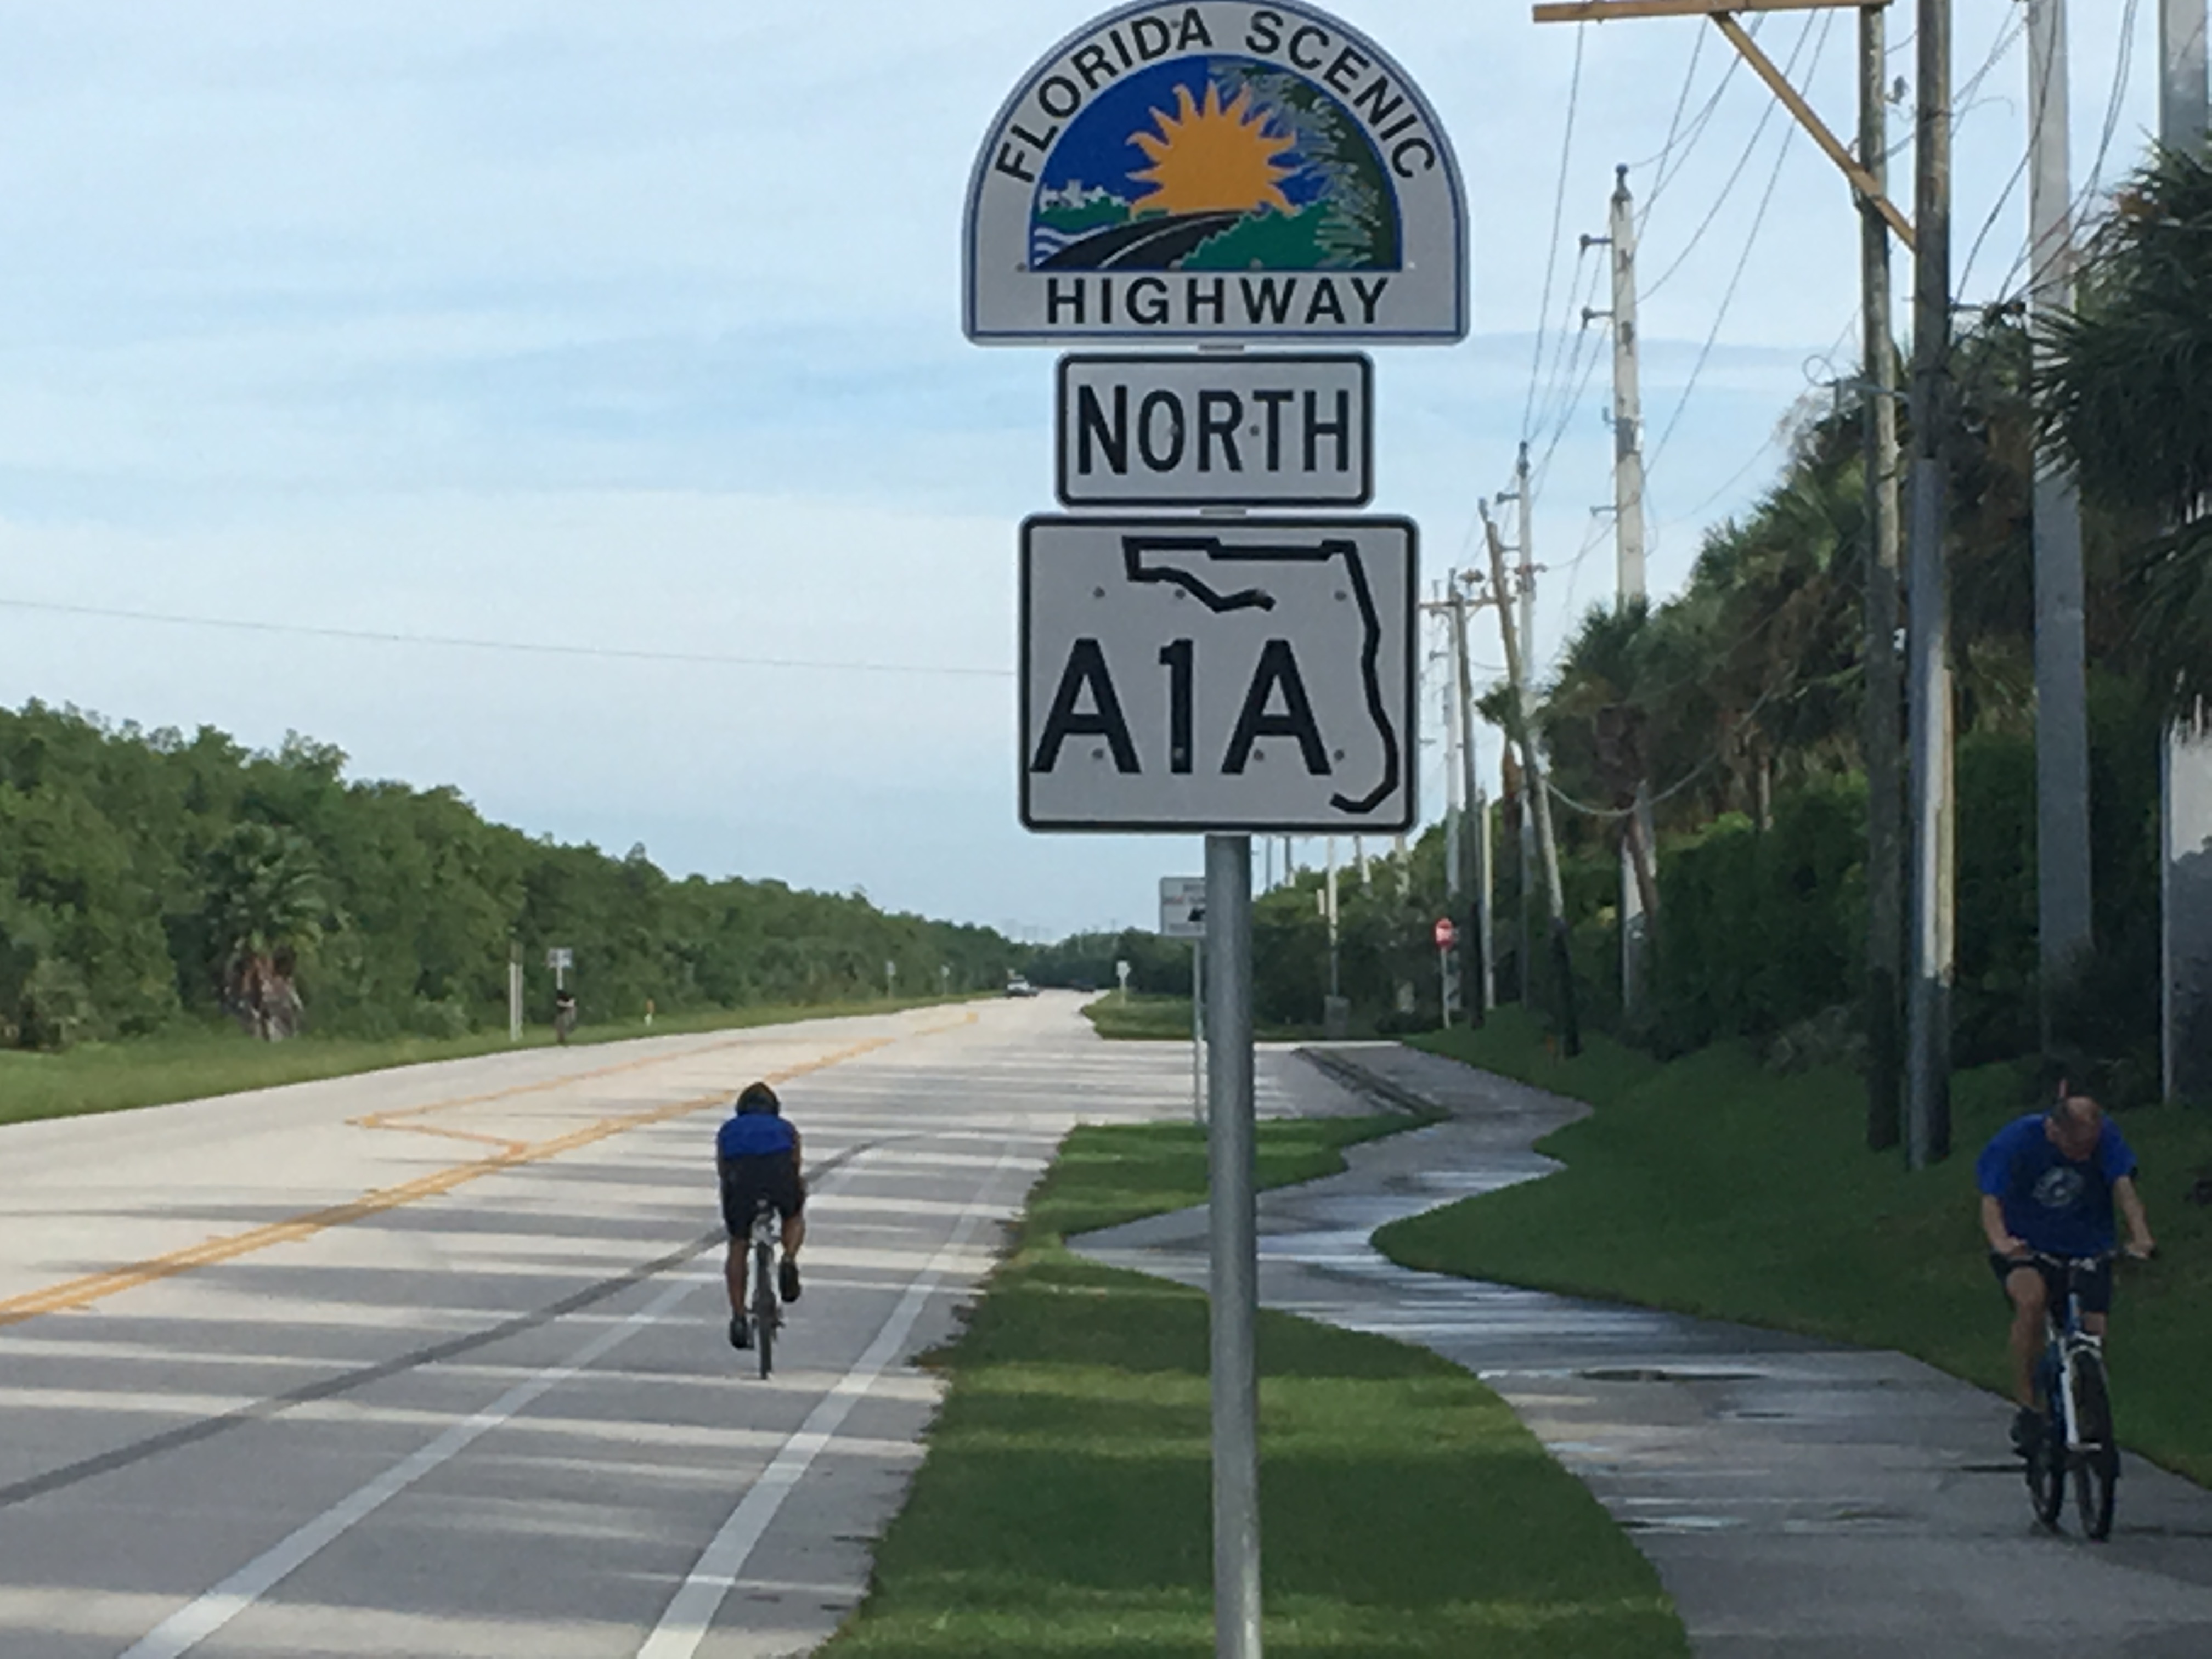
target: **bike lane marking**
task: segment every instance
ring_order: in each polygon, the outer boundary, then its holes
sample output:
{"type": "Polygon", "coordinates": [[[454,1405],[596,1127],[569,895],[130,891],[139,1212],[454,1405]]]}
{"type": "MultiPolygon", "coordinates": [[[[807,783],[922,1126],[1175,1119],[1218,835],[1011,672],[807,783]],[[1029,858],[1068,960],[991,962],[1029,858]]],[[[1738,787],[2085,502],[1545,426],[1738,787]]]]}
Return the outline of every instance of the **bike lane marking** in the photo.
{"type": "MultiPolygon", "coordinates": [[[[264,1595],[381,1507],[449,1462],[484,1435],[514,1419],[546,1394],[583,1373],[637,1334],[663,1319],[699,1288],[722,1283],[722,1271],[719,1266],[687,1272],[641,1308],[582,1344],[569,1358],[514,1385],[489,1405],[453,1424],[423,1447],[369,1480],[249,1561],[245,1566],[174,1613],[119,1656],[119,1659],[179,1659],[256,1604],[264,1595]]],[[[865,1158],[883,1147],[879,1143],[863,1145],[834,1158],[821,1183],[825,1195],[865,1158]]]]}
{"type": "MultiPolygon", "coordinates": [[[[728,1093],[720,1091],[671,1104],[612,1116],[540,1143],[526,1143],[366,1194],[362,1197],[104,1271],[81,1276],[0,1301],[0,1328],[58,1310],[80,1308],[165,1279],[323,1232],[442,1194],[489,1175],[543,1162],[622,1133],[726,1103],[728,1093]]],[[[853,1043],[828,1055],[769,1073],[768,1081],[781,1083],[835,1066],[907,1039],[937,1035],[971,1023],[978,1017],[972,1013],[960,1022],[853,1043]]],[[[413,1114],[486,1103],[711,1052],[696,1048],[678,1056],[656,1056],[578,1075],[409,1109],[413,1114]]],[[[394,1127],[354,1119],[361,1127],[394,1127]]]]}
{"type": "Polygon", "coordinates": [[[896,1307],[856,1364],[827,1392],[750,1487],[708,1545],[638,1652],[638,1659],[693,1659],[742,1571],[786,1501],[848,1416],[893,1363],[922,1313],[986,1218],[1000,1207],[994,1194],[1000,1179],[1021,1157],[1016,1145],[1009,1144],[958,1218],[952,1234],[908,1287],[896,1307]]]}
{"type": "Polygon", "coordinates": [[[255,1604],[263,1595],[368,1516],[562,1383],[578,1375],[641,1330],[665,1316],[696,1290],[720,1277],[718,1269],[713,1275],[694,1271],[665,1289],[646,1306],[584,1343],[566,1360],[514,1386],[489,1406],[449,1427],[427,1445],[357,1489],[169,1617],[120,1656],[120,1659],[179,1659],[255,1604]]]}

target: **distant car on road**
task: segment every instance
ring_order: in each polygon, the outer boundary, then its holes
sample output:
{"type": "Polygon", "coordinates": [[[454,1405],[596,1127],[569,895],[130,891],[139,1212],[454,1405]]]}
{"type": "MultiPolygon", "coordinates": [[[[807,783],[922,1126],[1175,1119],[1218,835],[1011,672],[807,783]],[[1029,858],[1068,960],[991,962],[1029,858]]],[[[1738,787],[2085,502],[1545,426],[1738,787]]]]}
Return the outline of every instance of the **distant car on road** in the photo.
{"type": "Polygon", "coordinates": [[[1036,997],[1039,993],[1025,978],[1015,977],[1008,981],[1006,988],[1006,994],[1008,997],[1021,998],[1036,997]]]}

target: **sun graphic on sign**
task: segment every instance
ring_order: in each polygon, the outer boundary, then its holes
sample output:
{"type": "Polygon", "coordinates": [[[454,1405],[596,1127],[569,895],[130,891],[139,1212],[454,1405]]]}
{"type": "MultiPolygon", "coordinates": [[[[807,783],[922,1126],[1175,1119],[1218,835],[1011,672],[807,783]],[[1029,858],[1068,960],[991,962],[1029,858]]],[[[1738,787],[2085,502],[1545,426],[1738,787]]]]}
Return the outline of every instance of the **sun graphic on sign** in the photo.
{"type": "Polygon", "coordinates": [[[1224,107],[1218,87],[1209,84],[1201,105],[1184,86],[1177,86],[1178,112],[1151,112],[1159,131],[1133,132],[1130,139],[1153,164],[1128,176],[1150,185],[1149,192],[1133,204],[1133,213],[1249,212],[1266,206],[1287,216],[1294,210],[1279,185],[1297,170],[1279,165],[1278,158],[1295,149],[1295,139],[1270,132],[1267,111],[1251,109],[1249,91],[1242,91],[1224,107]]]}

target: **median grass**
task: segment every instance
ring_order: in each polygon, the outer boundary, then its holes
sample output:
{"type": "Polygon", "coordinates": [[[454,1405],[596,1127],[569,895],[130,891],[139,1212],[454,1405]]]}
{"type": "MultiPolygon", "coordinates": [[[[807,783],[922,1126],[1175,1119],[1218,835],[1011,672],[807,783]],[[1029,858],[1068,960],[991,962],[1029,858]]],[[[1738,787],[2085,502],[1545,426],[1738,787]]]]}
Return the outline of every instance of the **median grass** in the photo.
{"type": "MultiPolygon", "coordinates": [[[[1078,1130],[1035,1194],[1014,1244],[962,1336],[939,1357],[951,1385],[909,1500],[878,1548],[870,1596],[826,1653],[844,1659],[1202,1659],[1212,1654],[1206,1298],[1171,1283],[1089,1265],[1065,1248],[1067,1234],[1202,1201],[1206,1170],[1201,1131],[1167,1127],[1078,1130]]],[[[1686,1640],[1652,1571],[1590,1497],[1472,1376],[1422,1351],[1266,1313],[1259,1331],[1267,1650],[1297,1659],[1445,1659],[1686,1656],[1686,1640]]],[[[1261,1125],[1260,1177],[1270,1186],[1334,1172],[1343,1146],[1404,1123],[1334,1120],[1261,1125]]]]}
{"type": "MultiPolygon", "coordinates": [[[[2027,1084],[2008,1066],[1966,1071],[1954,1079],[1953,1157],[1919,1174],[1906,1171],[1900,1155],[1865,1150],[1863,1084],[1844,1070],[1775,1076],[1741,1046],[1724,1045],[1664,1064],[1597,1037],[1572,1061],[1549,1051],[1534,1025],[1508,1008],[1481,1030],[1419,1038],[1418,1045],[1595,1104],[1595,1114],[1540,1143],[1567,1166],[1561,1174],[1395,1223],[1376,1237],[1385,1252],[1406,1266],[1661,1307],[1908,1352],[1995,1391],[2007,1389],[2002,1295],[1985,1263],[1972,1162],[1989,1134],[2033,1104],[2027,1084]]],[[[2167,1105],[2115,1117],[2137,1153],[2160,1260],[2123,1268],[2111,1348],[2119,1425],[2131,1447],[2199,1482],[2212,1483],[2212,1212],[2185,1196],[2212,1165],[2212,1113],[2167,1105]]]]}
{"type": "MultiPolygon", "coordinates": [[[[1110,1040],[1189,1042],[1192,1037],[1192,1003],[1188,996],[1112,992],[1085,1005],[1082,1011],[1102,1037],[1110,1040]]],[[[1255,1034],[1261,1041],[1301,1041],[1318,1034],[1314,1030],[1261,1024],[1255,1034]]]]}
{"type": "MultiPolygon", "coordinates": [[[[57,1054],[0,1050],[0,1123],[118,1110],[513,1050],[504,1031],[445,1038],[408,1036],[372,1040],[308,1035],[282,1042],[264,1043],[225,1024],[191,1027],[118,1042],[89,1044],[57,1054]]],[[[889,1000],[720,1011],[658,1019],[649,1029],[639,1022],[581,1026],[570,1039],[578,1045],[754,1027],[811,1019],[881,1013],[965,998],[889,1000]]],[[[545,1048],[555,1042],[549,1030],[526,1030],[522,1048],[545,1048]]]]}

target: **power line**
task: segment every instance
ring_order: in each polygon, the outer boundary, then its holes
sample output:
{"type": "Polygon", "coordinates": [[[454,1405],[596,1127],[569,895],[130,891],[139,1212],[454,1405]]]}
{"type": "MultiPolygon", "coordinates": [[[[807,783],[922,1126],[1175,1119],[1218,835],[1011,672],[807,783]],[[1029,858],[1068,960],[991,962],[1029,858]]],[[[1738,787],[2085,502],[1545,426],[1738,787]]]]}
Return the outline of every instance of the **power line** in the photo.
{"type": "MultiPolygon", "coordinates": [[[[1771,99],[1763,104],[1749,140],[1718,195],[1686,245],[1661,275],[1641,289],[1641,296],[1646,301],[1654,296],[1681,270],[1717,219],[1744,173],[1779,105],[1771,99]]],[[[1786,76],[1795,74],[1799,58],[1820,24],[1833,22],[1832,12],[1825,18],[1808,16],[1781,72],[1786,76]]]]}
{"type": "Polygon", "coordinates": [[[354,641],[620,660],[789,670],[1012,679],[1012,670],[969,666],[730,655],[405,633],[169,613],[0,597],[0,608],[50,614],[354,641]]]}
{"type": "MultiPolygon", "coordinates": [[[[1672,415],[1646,465],[1647,474],[1656,468],[1694,394],[1738,292],[1796,137],[1795,125],[1786,128],[1765,189],[1759,203],[1744,247],[1718,307],[1715,319],[1672,415]]],[[[1819,36],[1806,72],[1808,78],[1816,72],[1832,31],[1835,13],[1829,12],[1821,16],[1819,36]]]]}
{"type": "Polygon", "coordinates": [[[1543,356],[1544,333],[1550,313],[1579,95],[1587,25],[1578,25],[1576,30],[1575,52],[1556,186],[1551,235],[1522,425],[1522,438],[1529,436],[1543,356]]]}

